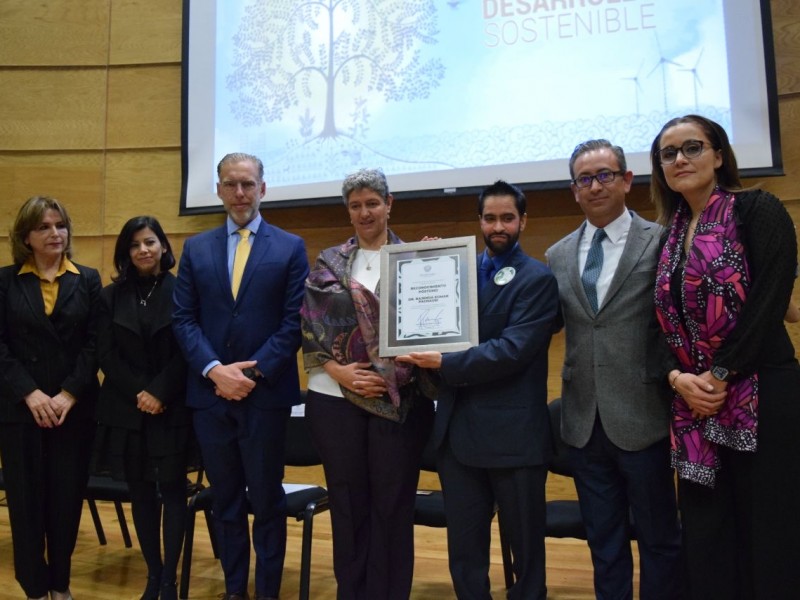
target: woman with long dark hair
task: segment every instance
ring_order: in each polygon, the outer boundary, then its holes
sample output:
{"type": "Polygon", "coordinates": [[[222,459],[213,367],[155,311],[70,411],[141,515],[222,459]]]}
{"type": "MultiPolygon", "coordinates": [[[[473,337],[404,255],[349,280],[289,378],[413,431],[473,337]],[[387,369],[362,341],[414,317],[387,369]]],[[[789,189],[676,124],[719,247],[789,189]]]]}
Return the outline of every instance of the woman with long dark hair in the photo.
{"type": "Polygon", "coordinates": [[[651,190],[660,223],[669,229],[657,272],[656,313],[677,362],[667,379],[673,390],[672,460],[679,477],[678,489],[687,567],[688,597],[706,600],[789,598],[800,588],[800,518],[800,446],[796,430],[800,419],[800,368],[784,324],[794,282],[797,247],[794,225],[782,203],[770,193],[742,188],[734,152],[724,128],[703,116],[689,115],[668,121],[653,142],[651,150],[652,172],[651,190]]]}
{"type": "Polygon", "coordinates": [[[127,481],[130,491],[134,524],[148,571],[148,577],[142,600],[173,600],[177,598],[176,571],[183,540],[186,509],[186,475],[190,434],[190,417],[185,404],[185,363],[171,330],[172,296],[175,278],[169,271],[176,262],[166,235],[156,218],[138,215],[125,223],[117,239],[114,255],[115,281],[102,290],[98,340],[100,366],[104,374],[98,409],[98,466],[103,466],[117,479],[127,481]]]}

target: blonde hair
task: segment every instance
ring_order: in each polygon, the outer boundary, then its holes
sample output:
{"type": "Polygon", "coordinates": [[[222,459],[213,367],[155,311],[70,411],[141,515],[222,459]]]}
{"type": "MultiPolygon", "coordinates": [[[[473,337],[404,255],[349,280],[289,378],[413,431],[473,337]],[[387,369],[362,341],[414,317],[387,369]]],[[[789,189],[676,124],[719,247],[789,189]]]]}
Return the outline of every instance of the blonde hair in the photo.
{"type": "Polygon", "coordinates": [[[42,221],[47,210],[53,210],[58,212],[67,229],[68,237],[64,253],[69,259],[71,256],[72,224],[65,207],[55,198],[44,196],[33,196],[26,201],[19,210],[9,235],[9,239],[11,246],[12,260],[17,265],[23,265],[34,252],[25,241],[28,236],[42,221]]]}

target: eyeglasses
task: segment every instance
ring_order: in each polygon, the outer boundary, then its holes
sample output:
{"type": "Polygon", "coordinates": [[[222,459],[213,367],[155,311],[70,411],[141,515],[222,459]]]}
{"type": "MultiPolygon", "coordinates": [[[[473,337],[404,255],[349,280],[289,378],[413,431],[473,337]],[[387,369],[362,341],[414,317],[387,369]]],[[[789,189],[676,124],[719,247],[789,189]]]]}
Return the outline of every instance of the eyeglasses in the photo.
{"type": "Polygon", "coordinates": [[[623,171],[602,171],[592,175],[582,175],[572,180],[572,183],[579,188],[590,188],[594,180],[595,180],[602,185],[606,185],[612,183],[615,179],[616,175],[622,175],[623,171]]]}
{"type": "Polygon", "coordinates": [[[679,152],[687,159],[691,160],[700,156],[704,149],[704,141],[690,139],[685,141],[680,147],[669,146],[662,149],[657,152],[661,164],[666,165],[673,164],[676,160],[679,152]]]}
{"type": "Polygon", "coordinates": [[[257,182],[251,180],[237,181],[227,180],[220,183],[222,188],[227,191],[235,191],[240,185],[245,193],[253,191],[257,187],[257,182]]]}

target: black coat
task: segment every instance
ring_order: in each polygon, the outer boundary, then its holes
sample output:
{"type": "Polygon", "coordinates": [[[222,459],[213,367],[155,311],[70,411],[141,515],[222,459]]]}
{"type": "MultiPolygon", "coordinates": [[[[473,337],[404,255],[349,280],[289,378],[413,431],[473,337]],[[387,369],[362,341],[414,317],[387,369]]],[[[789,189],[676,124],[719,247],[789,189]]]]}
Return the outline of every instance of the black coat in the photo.
{"type": "Polygon", "coordinates": [[[166,428],[186,426],[189,421],[189,412],[185,405],[186,364],[171,329],[172,299],[175,277],[168,272],[160,276],[160,281],[147,301],[149,307],[140,311],[135,281],[131,280],[111,284],[102,290],[101,296],[98,339],[98,356],[104,377],[97,414],[99,422],[108,426],[141,431],[146,418],[149,426],[159,426],[166,428]],[[148,415],[137,408],[137,394],[145,390],[166,404],[166,410],[160,415],[148,415]],[[143,330],[140,313],[146,314],[147,324],[143,330]]]}
{"type": "Polygon", "coordinates": [[[15,423],[35,422],[23,398],[37,389],[52,397],[63,389],[73,395],[77,401],[67,418],[93,418],[98,390],[96,347],[97,312],[101,287],[100,276],[95,269],[77,265],[80,274],[66,272],[60,278],[58,295],[52,314],[46,316],[39,278],[33,273],[19,274],[19,265],[10,265],[0,269],[0,422],[15,423]]]}

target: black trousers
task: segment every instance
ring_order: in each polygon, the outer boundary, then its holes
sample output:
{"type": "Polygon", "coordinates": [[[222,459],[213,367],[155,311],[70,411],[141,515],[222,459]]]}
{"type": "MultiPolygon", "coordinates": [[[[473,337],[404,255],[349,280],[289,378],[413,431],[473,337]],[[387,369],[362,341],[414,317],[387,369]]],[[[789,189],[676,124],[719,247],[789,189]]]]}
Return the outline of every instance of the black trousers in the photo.
{"type": "Polygon", "coordinates": [[[759,373],[759,423],[757,452],[751,453],[722,449],[720,453],[721,468],[714,489],[680,479],[678,488],[688,580],[688,597],[697,600],[770,600],[796,597],[800,588],[800,445],[797,431],[800,424],[800,369],[762,369],[759,373]]]}
{"type": "Polygon", "coordinates": [[[447,525],[449,564],[455,591],[459,600],[491,600],[489,575],[491,532],[491,524],[496,505],[501,514],[514,560],[513,568],[516,581],[508,592],[508,600],[546,600],[545,547],[545,486],[548,469],[543,465],[508,468],[489,468],[475,467],[461,463],[451,450],[449,439],[445,441],[437,456],[438,469],[444,495],[447,525]]]}
{"type": "Polygon", "coordinates": [[[421,400],[409,411],[406,421],[400,424],[372,415],[344,399],[309,391],[306,402],[306,415],[314,443],[321,456],[329,493],[333,540],[334,570],[338,585],[337,598],[341,600],[407,600],[410,594],[413,572],[414,554],[413,514],[422,452],[429,436],[433,420],[433,402],[421,400]]]}
{"type": "Polygon", "coordinates": [[[94,423],[88,420],[68,417],[62,425],[51,429],[41,428],[32,423],[0,423],[0,458],[3,468],[14,552],[15,577],[28,597],[39,597],[46,595],[49,590],[66,591],[70,583],[71,557],[76,542],[81,516],[93,441],[94,423]]]}

